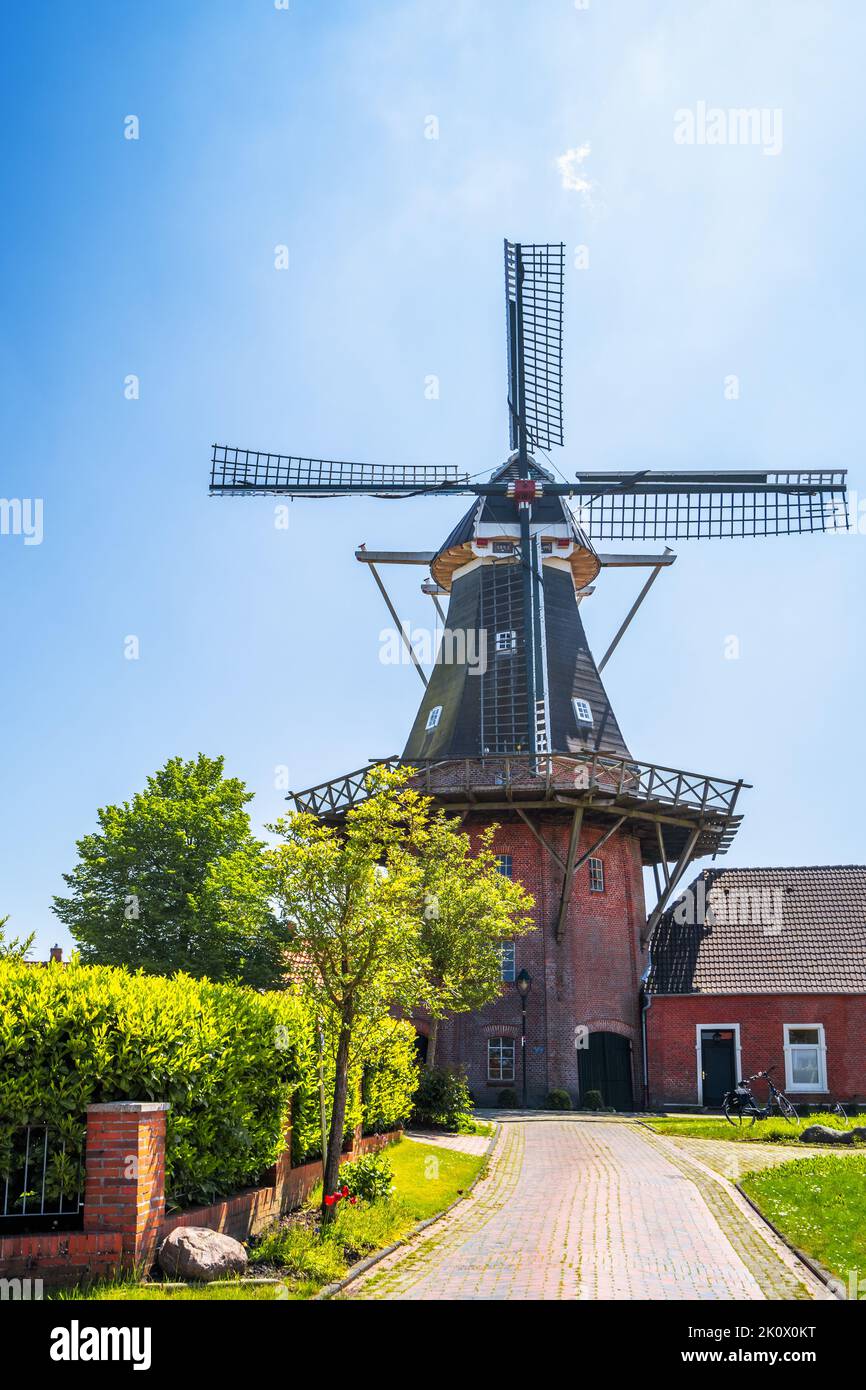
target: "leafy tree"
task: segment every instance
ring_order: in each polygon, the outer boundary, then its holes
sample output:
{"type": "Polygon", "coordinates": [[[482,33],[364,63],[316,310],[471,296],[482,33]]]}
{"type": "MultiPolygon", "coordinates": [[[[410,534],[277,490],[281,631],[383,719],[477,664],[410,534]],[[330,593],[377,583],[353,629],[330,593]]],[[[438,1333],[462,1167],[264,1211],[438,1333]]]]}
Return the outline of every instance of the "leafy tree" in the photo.
{"type": "Polygon", "coordinates": [[[489,944],[482,966],[482,951],[465,950],[456,938],[474,908],[502,935],[511,933],[521,897],[513,884],[490,872],[483,858],[481,872],[472,875],[467,838],[410,785],[411,770],[375,770],[368,783],[369,798],[347,813],[341,828],[327,826],[308,813],[293,813],[269,828],[285,839],[269,856],[277,901],[292,935],[292,975],[315,1008],[335,1046],[334,1094],[326,1149],[323,1196],[323,1220],[334,1215],[324,1199],[337,1185],[350,1073],[389,1014],[423,1005],[441,1011],[474,1006],[497,993],[500,987],[497,957],[489,944]],[[503,905],[497,915],[489,905],[488,897],[503,905]],[[437,897],[441,906],[438,918],[432,910],[437,897]]]}
{"type": "Polygon", "coordinates": [[[181,970],[194,977],[238,981],[260,988],[278,987],[284,983],[287,936],[271,909],[264,844],[253,837],[246,807],[253,797],[241,780],[223,776],[224,760],[200,755],[193,761],[171,758],[129,802],[99,810],[99,831],[77,841],[79,861],[71,874],[63,875],[71,895],[54,899],[54,911],[81,945],[82,962],[137,967],[148,973],[170,975],[181,970]]]}
{"type": "Polygon", "coordinates": [[[6,925],[10,920],[8,915],[0,918],[0,960],[25,961],[31,950],[35,937],[35,932],[24,938],[11,938],[7,940],[6,925]]]}
{"type": "Polygon", "coordinates": [[[478,1009],[498,995],[501,988],[501,942],[532,930],[531,899],[520,884],[502,875],[492,846],[496,826],[487,827],[473,845],[468,835],[455,829],[452,821],[441,815],[430,820],[423,853],[425,900],[421,930],[421,950],[427,959],[425,1008],[430,1017],[426,1066],[432,1070],[435,1065],[439,1022],[457,1013],[478,1009]]]}

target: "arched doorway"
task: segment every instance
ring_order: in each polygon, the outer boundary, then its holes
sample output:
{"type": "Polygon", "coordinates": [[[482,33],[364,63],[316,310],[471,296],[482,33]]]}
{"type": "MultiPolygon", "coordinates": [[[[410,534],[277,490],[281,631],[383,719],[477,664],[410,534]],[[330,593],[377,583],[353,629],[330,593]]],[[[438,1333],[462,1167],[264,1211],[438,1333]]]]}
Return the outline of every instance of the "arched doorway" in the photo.
{"type": "Polygon", "coordinates": [[[600,1091],[605,1105],[619,1111],[626,1111],[634,1108],[632,1083],[631,1050],[629,1039],[619,1034],[608,1032],[591,1032],[588,1037],[588,1047],[578,1049],[578,1068],[581,1099],[591,1090],[600,1091]]]}

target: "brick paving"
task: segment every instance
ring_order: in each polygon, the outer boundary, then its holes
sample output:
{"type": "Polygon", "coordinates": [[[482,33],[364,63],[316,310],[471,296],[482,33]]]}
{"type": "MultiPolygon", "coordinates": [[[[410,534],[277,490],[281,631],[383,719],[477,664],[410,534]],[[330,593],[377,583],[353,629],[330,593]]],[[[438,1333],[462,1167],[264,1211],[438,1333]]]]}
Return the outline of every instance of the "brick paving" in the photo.
{"type": "Polygon", "coordinates": [[[473,1135],[445,1134],[411,1129],[405,1131],[405,1137],[410,1140],[477,1156],[481,1156],[486,1153],[491,1142],[491,1135],[473,1135]]]}
{"type": "Polygon", "coordinates": [[[514,1116],[502,1123],[487,1175],[453,1212],[392,1254],[346,1289],[342,1297],[415,1300],[656,1299],[788,1299],[829,1297],[825,1289],[768,1230],[740,1195],[706,1165],[635,1124],[546,1117],[514,1116]]]}
{"type": "Polygon", "coordinates": [[[719,1174],[733,1181],[739,1181],[744,1174],[793,1161],[829,1154],[842,1160],[858,1152],[862,1153],[864,1149],[808,1145],[782,1145],[775,1143],[721,1141],[677,1136],[665,1136],[670,1143],[689,1157],[701,1160],[719,1174]]]}

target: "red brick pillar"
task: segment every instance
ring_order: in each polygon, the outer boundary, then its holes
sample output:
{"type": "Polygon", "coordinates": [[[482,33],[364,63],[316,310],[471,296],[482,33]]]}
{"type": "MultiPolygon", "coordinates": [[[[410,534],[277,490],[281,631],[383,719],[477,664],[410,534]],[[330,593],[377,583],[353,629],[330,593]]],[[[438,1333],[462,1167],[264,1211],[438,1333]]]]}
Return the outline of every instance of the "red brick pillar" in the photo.
{"type": "Polygon", "coordinates": [[[120,1101],[87,1106],[84,1230],[121,1232],[123,1267],[148,1269],[154,1261],[160,1227],[165,1215],[165,1140],[167,1104],[120,1101]]]}

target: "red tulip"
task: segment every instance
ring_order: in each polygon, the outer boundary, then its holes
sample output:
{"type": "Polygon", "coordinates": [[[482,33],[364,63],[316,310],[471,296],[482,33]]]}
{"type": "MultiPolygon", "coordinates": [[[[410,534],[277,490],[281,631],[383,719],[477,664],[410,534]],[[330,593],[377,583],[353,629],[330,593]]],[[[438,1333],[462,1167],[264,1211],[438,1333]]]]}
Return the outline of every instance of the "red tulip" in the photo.
{"type": "Polygon", "coordinates": [[[355,1205],[357,1204],[357,1196],[353,1196],[349,1198],[350,1204],[355,1205]]]}
{"type": "Polygon", "coordinates": [[[341,1196],[348,1197],[349,1195],[349,1189],[347,1185],[343,1185],[341,1196]]]}
{"type": "Polygon", "coordinates": [[[334,1205],[336,1198],[332,1195],[326,1195],[324,1199],[325,1205],[330,1207],[334,1205]]]}

